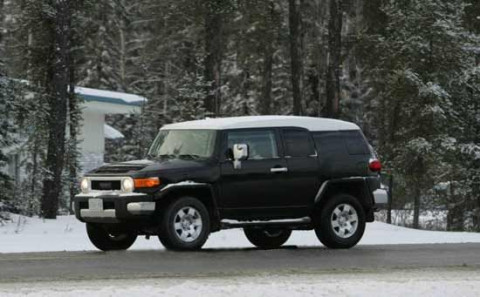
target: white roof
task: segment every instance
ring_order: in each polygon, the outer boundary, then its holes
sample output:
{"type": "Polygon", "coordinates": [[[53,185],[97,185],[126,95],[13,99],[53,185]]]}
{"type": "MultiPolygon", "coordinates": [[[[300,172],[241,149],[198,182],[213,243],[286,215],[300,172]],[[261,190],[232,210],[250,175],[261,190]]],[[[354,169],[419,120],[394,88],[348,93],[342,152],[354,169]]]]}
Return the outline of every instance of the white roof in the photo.
{"type": "Polygon", "coordinates": [[[323,118],[292,116],[246,116],[242,117],[216,118],[209,118],[202,120],[190,121],[171,124],[163,126],[161,130],[183,129],[214,130],[249,128],[278,127],[295,127],[304,128],[313,131],[327,131],[350,130],[358,130],[360,129],[356,124],[349,122],[339,120],[323,118]]]}
{"type": "Polygon", "coordinates": [[[147,99],[138,95],[111,91],[94,89],[82,87],[75,87],[75,93],[83,97],[87,101],[95,101],[126,105],[141,106],[147,99]]]}

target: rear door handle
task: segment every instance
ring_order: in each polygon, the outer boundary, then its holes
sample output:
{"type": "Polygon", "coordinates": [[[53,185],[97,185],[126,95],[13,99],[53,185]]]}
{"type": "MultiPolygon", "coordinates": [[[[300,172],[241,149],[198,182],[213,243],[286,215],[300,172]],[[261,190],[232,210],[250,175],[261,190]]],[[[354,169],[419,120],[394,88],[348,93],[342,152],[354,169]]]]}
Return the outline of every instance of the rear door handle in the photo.
{"type": "Polygon", "coordinates": [[[274,173],[288,172],[288,169],[285,167],[273,167],[275,168],[271,168],[270,170],[273,174],[274,173]]]}

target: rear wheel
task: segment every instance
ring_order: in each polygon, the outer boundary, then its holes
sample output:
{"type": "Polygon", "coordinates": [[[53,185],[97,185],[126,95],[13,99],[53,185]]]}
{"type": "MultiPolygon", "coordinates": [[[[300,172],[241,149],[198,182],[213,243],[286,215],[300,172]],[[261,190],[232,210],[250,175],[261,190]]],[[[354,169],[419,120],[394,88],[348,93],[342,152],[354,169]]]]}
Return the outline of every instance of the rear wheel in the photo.
{"type": "Polygon", "coordinates": [[[103,251],[118,250],[125,250],[132,246],[135,241],[137,237],[136,233],[132,231],[113,224],[109,225],[105,224],[99,224],[87,223],[86,226],[88,236],[93,245],[99,249],[103,251]]]}
{"type": "Polygon", "coordinates": [[[315,231],[317,236],[321,243],[330,248],[349,248],[354,246],[359,242],[363,235],[365,228],[365,213],[363,207],[355,197],[345,194],[341,194],[331,198],[329,201],[327,201],[321,210],[319,216],[316,221],[315,231]]]}
{"type": "Polygon", "coordinates": [[[159,239],[165,248],[173,250],[193,250],[200,249],[207,240],[210,233],[210,219],[208,211],[204,204],[196,198],[190,197],[183,197],[174,201],[166,208],[159,226],[159,239]]]}
{"type": "Polygon", "coordinates": [[[249,228],[245,228],[244,232],[248,240],[254,245],[260,248],[265,249],[273,249],[278,248],[284,244],[288,240],[290,236],[292,231],[287,229],[269,229],[249,228]]]}

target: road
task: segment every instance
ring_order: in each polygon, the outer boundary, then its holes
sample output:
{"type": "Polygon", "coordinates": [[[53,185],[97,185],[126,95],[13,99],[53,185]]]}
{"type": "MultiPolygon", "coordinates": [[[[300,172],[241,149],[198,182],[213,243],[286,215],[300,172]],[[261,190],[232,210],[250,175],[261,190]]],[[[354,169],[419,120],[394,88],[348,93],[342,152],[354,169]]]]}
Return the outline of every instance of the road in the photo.
{"type": "Polygon", "coordinates": [[[320,247],[316,248],[300,248],[289,246],[276,250],[238,249],[208,249],[196,252],[142,251],[110,252],[69,252],[10,254],[0,254],[0,283],[16,282],[118,279],[172,277],[206,277],[260,274],[264,273],[287,274],[295,272],[306,273],[365,271],[436,268],[446,269],[463,267],[480,271],[480,244],[476,244],[445,244],[358,246],[349,250],[331,250],[320,247]]]}

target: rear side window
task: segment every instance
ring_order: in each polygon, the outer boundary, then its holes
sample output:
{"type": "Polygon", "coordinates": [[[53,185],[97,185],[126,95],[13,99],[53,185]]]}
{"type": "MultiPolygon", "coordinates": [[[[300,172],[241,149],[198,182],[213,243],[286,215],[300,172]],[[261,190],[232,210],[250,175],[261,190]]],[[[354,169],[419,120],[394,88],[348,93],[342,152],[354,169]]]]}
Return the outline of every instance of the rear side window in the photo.
{"type": "Polygon", "coordinates": [[[366,155],[370,154],[370,152],[368,144],[365,138],[361,132],[362,131],[344,131],[346,132],[342,132],[347,150],[347,152],[351,155],[366,155]]]}
{"type": "Polygon", "coordinates": [[[317,150],[320,156],[325,157],[334,155],[335,156],[342,156],[342,152],[344,155],[345,147],[343,139],[341,134],[337,132],[322,132],[313,134],[314,139],[317,150]]]}
{"type": "Polygon", "coordinates": [[[310,137],[310,133],[308,131],[297,129],[283,129],[283,136],[285,147],[285,156],[294,157],[306,157],[310,156],[315,155],[315,150],[312,141],[310,137]]]}
{"type": "Polygon", "coordinates": [[[270,130],[259,130],[257,131],[234,131],[228,132],[227,136],[228,142],[228,148],[232,149],[234,144],[247,144],[249,147],[249,158],[254,160],[278,158],[277,145],[274,131],[270,130]]]}

